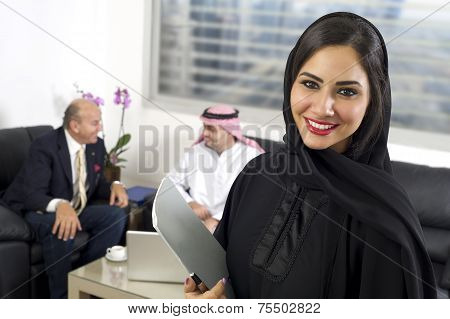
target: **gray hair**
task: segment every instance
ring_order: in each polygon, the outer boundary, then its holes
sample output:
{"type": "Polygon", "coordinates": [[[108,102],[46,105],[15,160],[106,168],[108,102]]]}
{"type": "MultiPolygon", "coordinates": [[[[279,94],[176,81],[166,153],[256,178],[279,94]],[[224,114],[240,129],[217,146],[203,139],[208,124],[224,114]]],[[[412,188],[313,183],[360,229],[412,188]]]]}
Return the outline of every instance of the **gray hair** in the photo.
{"type": "Polygon", "coordinates": [[[66,108],[63,119],[63,127],[68,130],[70,121],[73,120],[79,121],[80,119],[79,113],[80,109],[79,104],[74,101],[66,108]]]}

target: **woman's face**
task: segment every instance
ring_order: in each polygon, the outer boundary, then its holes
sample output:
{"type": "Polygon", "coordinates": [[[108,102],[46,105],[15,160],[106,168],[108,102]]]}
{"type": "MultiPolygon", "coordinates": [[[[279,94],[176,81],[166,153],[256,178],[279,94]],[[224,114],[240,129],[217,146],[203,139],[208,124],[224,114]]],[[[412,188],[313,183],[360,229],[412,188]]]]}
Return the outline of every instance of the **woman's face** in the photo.
{"type": "Polygon", "coordinates": [[[351,141],[351,137],[361,124],[370,100],[370,92],[367,74],[359,62],[360,56],[354,49],[348,46],[328,46],[319,50],[305,62],[292,86],[290,99],[293,116],[300,134],[305,145],[310,148],[319,150],[329,148],[341,153],[345,152],[351,141]]]}

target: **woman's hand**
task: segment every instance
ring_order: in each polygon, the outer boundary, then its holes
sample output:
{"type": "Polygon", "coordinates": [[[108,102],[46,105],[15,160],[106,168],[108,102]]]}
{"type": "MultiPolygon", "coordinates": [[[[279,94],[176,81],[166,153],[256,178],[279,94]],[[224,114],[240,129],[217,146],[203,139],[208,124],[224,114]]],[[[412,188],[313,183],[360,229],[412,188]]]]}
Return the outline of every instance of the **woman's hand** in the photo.
{"type": "Polygon", "coordinates": [[[209,290],[206,287],[202,282],[198,287],[192,278],[188,277],[185,281],[184,291],[186,299],[226,299],[225,292],[225,286],[226,282],[225,278],[219,281],[214,287],[209,290]]]}

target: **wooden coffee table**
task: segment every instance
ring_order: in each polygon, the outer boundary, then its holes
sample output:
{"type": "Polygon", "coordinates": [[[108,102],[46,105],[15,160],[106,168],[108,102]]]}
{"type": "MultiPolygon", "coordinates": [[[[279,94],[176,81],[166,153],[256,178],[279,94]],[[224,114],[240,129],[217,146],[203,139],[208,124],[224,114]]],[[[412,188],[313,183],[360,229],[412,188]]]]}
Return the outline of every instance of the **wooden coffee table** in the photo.
{"type": "Polygon", "coordinates": [[[131,281],[127,280],[127,262],[113,262],[109,261],[103,257],[91,263],[77,269],[69,273],[68,280],[68,295],[69,299],[93,298],[116,299],[133,299],[138,298],[142,299],[146,298],[155,299],[175,299],[184,298],[183,288],[183,284],[131,281]]]}

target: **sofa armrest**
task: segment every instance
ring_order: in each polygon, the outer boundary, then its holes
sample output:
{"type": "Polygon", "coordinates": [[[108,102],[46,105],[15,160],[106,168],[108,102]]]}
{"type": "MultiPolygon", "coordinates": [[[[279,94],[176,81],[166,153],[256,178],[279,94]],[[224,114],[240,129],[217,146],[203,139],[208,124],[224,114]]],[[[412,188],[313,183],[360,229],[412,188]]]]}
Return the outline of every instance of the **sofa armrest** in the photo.
{"type": "Polygon", "coordinates": [[[31,234],[29,226],[23,218],[4,206],[0,205],[0,241],[31,241],[31,234]]]}

